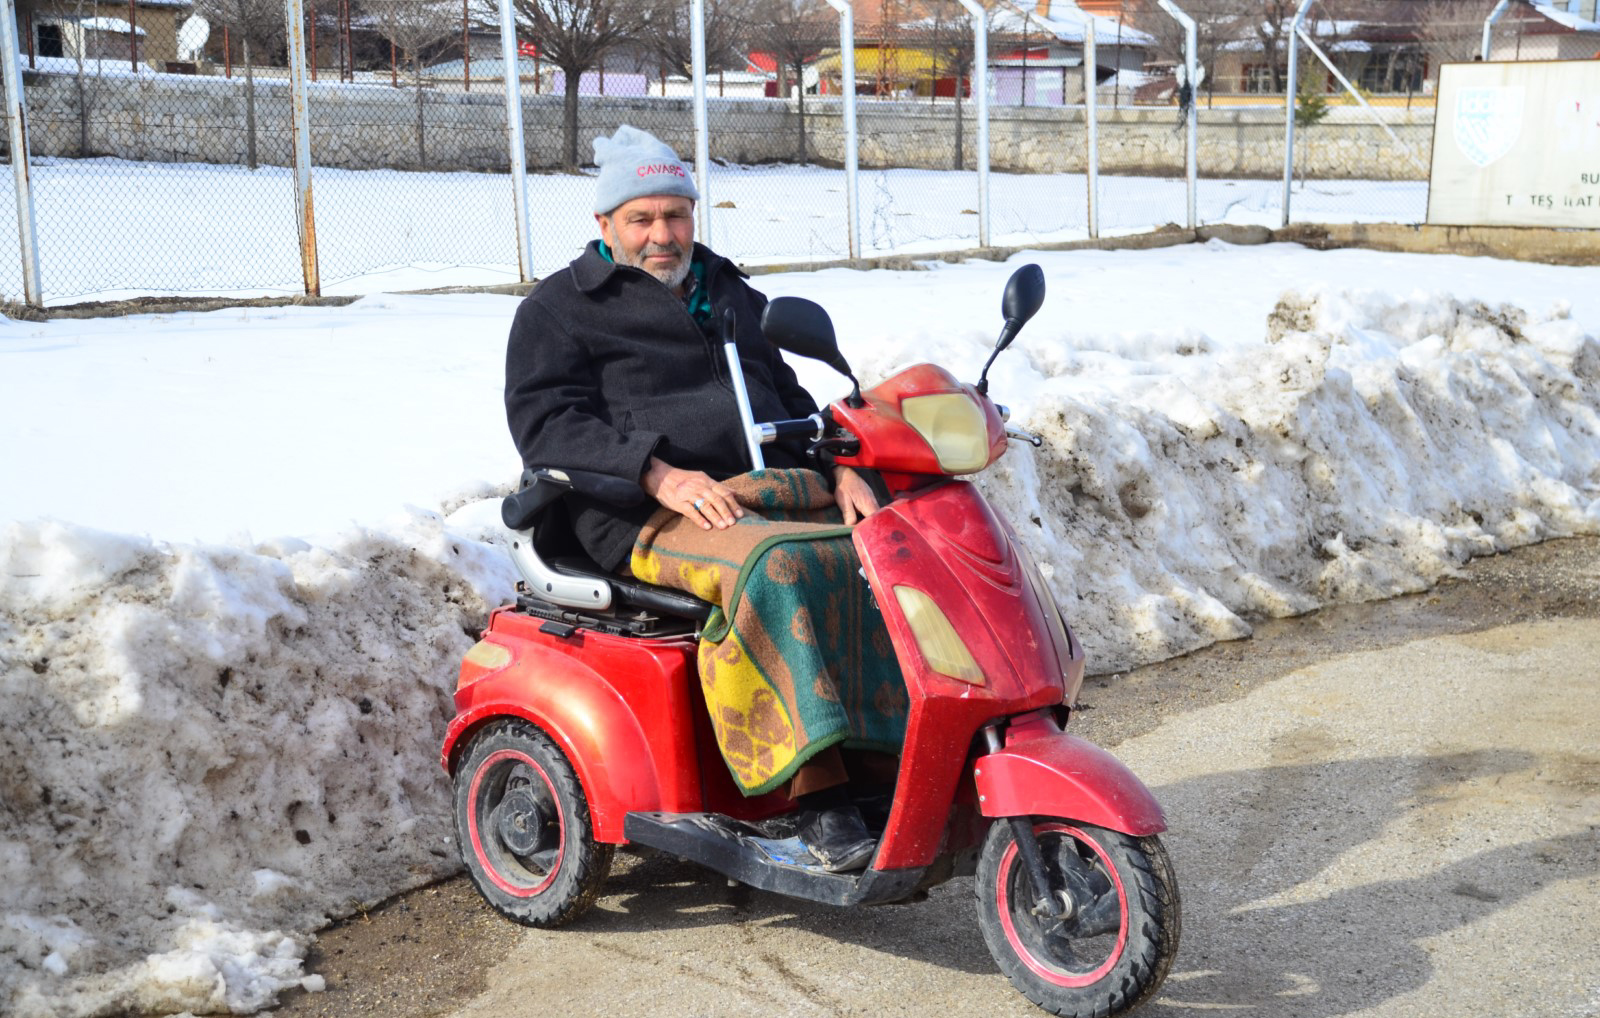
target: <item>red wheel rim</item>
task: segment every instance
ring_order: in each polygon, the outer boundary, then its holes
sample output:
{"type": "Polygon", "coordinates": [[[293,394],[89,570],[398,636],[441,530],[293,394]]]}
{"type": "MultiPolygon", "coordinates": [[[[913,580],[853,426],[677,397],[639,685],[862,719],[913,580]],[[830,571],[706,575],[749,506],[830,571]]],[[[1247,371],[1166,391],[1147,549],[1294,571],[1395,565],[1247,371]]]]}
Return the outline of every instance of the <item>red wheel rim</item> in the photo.
{"type": "Polygon", "coordinates": [[[1129,921],[1126,893],[1117,869],[1099,843],[1080,829],[1061,823],[1035,824],[1035,834],[1059,833],[1089,847],[1099,859],[1110,879],[1118,899],[1120,919],[1115,945],[1103,962],[1087,973],[1071,972],[1037,956],[1020,935],[1013,920],[1010,886],[1017,850],[1015,842],[1010,843],[1002,856],[998,867],[996,892],[998,911],[1002,928],[1015,955],[1036,975],[1054,985],[1065,987],[1080,987],[1090,985],[1105,977],[1120,959],[1127,940],[1129,921]]]}
{"type": "Polygon", "coordinates": [[[559,872],[565,849],[566,832],[565,819],[560,797],[545,769],[526,753],[511,749],[503,749],[494,752],[480,764],[474,773],[468,796],[468,831],[473,851],[488,879],[497,887],[511,895],[524,898],[536,896],[548,888],[559,872]],[[501,872],[484,843],[479,822],[480,798],[486,778],[497,770],[497,766],[509,760],[525,765],[535,772],[548,790],[556,812],[558,838],[556,858],[542,880],[532,886],[510,882],[501,872]]]}

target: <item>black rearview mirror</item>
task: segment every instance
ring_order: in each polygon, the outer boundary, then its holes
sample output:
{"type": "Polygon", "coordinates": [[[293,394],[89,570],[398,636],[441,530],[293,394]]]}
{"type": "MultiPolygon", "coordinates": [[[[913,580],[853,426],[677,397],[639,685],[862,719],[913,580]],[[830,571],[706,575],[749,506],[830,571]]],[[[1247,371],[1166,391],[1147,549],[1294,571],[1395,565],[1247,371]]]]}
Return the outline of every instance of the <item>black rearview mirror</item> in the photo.
{"type": "Polygon", "coordinates": [[[1042,305],[1046,290],[1043,272],[1037,264],[1030,263],[1017,269],[1007,282],[1002,299],[1002,311],[1005,321],[994,348],[985,364],[976,387],[980,393],[987,393],[987,373],[998,354],[1009,346],[1026,322],[1034,316],[1042,305]]]}
{"type": "Polygon", "coordinates": [[[1009,279],[1002,300],[1002,310],[1006,327],[1001,342],[1007,345],[1025,323],[1035,315],[1042,305],[1047,290],[1042,269],[1036,264],[1028,264],[1017,269],[1009,279]]]}
{"type": "Polygon", "coordinates": [[[807,299],[795,297],[778,297],[769,301],[762,315],[761,330],[766,339],[783,351],[821,361],[847,375],[851,372],[839,349],[831,318],[821,306],[807,299]]]}
{"type": "Polygon", "coordinates": [[[772,299],[763,311],[761,325],[763,336],[780,350],[823,362],[851,380],[853,389],[848,401],[851,406],[860,406],[859,383],[839,349],[832,321],[825,309],[815,302],[802,298],[785,296],[772,299]]]}

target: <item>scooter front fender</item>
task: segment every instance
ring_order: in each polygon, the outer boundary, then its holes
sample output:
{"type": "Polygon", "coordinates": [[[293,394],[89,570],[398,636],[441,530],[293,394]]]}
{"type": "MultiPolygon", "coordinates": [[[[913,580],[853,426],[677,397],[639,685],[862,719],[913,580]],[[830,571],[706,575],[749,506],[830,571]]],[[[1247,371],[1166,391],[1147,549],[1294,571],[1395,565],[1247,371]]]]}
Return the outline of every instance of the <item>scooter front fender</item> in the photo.
{"type": "Polygon", "coordinates": [[[1138,837],[1156,834],[1166,829],[1164,814],[1153,795],[1132,771],[1105,750],[1085,740],[1058,730],[1052,734],[1010,743],[1004,748],[979,758],[974,774],[980,812],[989,817],[1040,815],[1077,820],[1138,837]]]}

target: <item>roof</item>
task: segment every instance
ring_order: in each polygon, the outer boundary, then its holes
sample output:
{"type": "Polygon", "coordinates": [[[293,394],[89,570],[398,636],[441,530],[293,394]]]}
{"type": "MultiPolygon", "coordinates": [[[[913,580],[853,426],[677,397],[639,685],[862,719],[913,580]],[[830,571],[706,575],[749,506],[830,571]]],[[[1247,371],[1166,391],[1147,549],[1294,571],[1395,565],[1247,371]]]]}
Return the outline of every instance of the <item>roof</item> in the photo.
{"type": "MultiPolygon", "coordinates": [[[[724,82],[728,84],[764,84],[774,79],[773,75],[762,72],[740,71],[722,71],[708,70],[707,75],[707,80],[713,84],[720,82],[724,82]]],[[[668,74],[666,81],[676,84],[691,82],[690,78],[680,74],[668,74]]]]}
{"type": "MultiPolygon", "coordinates": [[[[1035,0],[1019,0],[1014,4],[1004,4],[994,8],[990,32],[1022,36],[1025,32],[1047,32],[1060,41],[1083,45],[1087,28],[1082,19],[1076,15],[1074,4],[1058,3],[1047,5],[1048,16],[1039,16],[1035,0]]],[[[1153,47],[1157,41],[1153,36],[1108,17],[1095,16],[1095,44],[1102,46],[1153,47]]]]}
{"type": "Polygon", "coordinates": [[[1600,33],[1600,22],[1588,20],[1568,11],[1553,7],[1546,2],[1535,1],[1530,5],[1543,17],[1574,32],[1593,33],[1600,33]]]}
{"type": "MultiPolygon", "coordinates": [[[[1315,40],[1331,40],[1324,48],[1336,52],[1366,52],[1371,50],[1370,42],[1359,38],[1365,23],[1353,20],[1324,20],[1308,21],[1306,26],[1315,40]]],[[[1252,33],[1241,38],[1224,43],[1218,49],[1229,52],[1254,52],[1263,48],[1260,34],[1252,33]]],[[[1291,30],[1291,19],[1285,19],[1279,26],[1278,39],[1283,40],[1291,30]]],[[[1266,34],[1271,34],[1269,24],[1263,22],[1261,28],[1266,34]]]]}
{"type": "MultiPolygon", "coordinates": [[[[474,59],[471,63],[471,72],[474,79],[503,79],[505,75],[505,63],[500,57],[474,59]]],[[[465,77],[465,62],[460,58],[431,65],[423,69],[423,77],[451,80],[465,77]]],[[[517,60],[516,65],[519,78],[532,78],[540,71],[535,60],[523,57],[517,60]]]]}
{"type": "MultiPolygon", "coordinates": [[[[125,35],[130,33],[130,25],[128,21],[119,18],[109,17],[84,18],[79,23],[84,29],[111,32],[125,35]]],[[[132,29],[135,34],[142,36],[148,34],[141,26],[132,29]]]]}

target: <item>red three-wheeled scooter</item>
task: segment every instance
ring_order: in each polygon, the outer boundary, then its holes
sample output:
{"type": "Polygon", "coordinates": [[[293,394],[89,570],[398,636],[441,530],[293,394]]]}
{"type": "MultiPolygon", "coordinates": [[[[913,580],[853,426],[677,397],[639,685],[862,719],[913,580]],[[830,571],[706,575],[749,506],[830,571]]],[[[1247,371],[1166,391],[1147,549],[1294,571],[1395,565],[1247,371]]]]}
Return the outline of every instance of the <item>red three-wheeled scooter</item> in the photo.
{"type": "MultiPolygon", "coordinates": [[[[727,360],[756,466],[762,441],[805,433],[815,454],[880,475],[888,501],[852,532],[866,582],[885,619],[909,692],[907,730],[892,801],[886,803],[875,857],[862,873],[825,873],[793,834],[792,803],[776,794],[741,796],[719,754],[696,674],[697,635],[712,606],[679,592],[608,574],[576,553],[558,509],[571,480],[559,470],[533,471],[502,507],[523,581],[517,603],[498,609],[463,664],[442,760],[454,780],[456,827],[464,864],[486,901],[512,920],[546,928],[574,920],[598,898],[616,845],[641,844],[696,862],[756,888],[841,906],[917,901],[929,886],[974,873],[979,924],[997,964],[1023,994],[1054,1014],[1104,1016],[1132,1008],[1154,995],[1172,964],[1180,936],[1180,899],[1173,869],[1157,835],[1166,828],[1162,811],[1144,784],[1108,753],[1064,731],[1081,685],[1085,658],[1029,554],[965,475],[981,471],[1006,452],[1008,439],[1040,440],[1006,424],[1007,412],[987,397],[987,363],[977,384],[960,383],[940,367],[918,364],[803,421],[752,422],[730,329],[727,360]]],[[[826,362],[854,381],[823,308],[798,298],[777,298],[763,314],[762,333],[780,349],[826,362]]],[[[989,365],[1044,300],[1044,275],[1031,264],[1011,276],[1001,305],[1006,320],[989,365]]]]}

